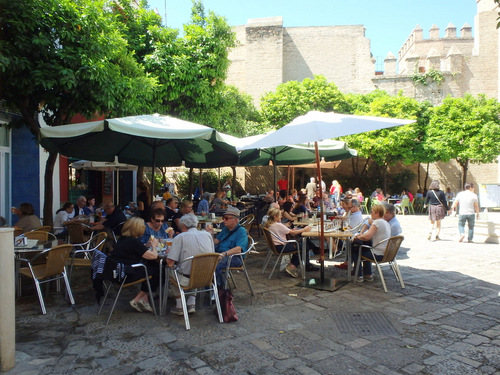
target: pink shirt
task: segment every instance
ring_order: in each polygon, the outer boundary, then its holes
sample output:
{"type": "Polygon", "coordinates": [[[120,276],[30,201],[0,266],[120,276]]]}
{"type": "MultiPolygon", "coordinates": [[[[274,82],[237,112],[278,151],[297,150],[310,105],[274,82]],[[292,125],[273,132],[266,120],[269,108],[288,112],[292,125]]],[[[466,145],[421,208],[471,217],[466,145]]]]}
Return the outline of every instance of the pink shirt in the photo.
{"type": "MultiPolygon", "coordinates": [[[[269,230],[275,234],[280,238],[284,240],[286,240],[286,236],[290,231],[291,229],[281,223],[274,223],[269,226],[269,230]]],[[[279,240],[274,236],[272,236],[274,245],[284,245],[285,243],[279,240]]]]}

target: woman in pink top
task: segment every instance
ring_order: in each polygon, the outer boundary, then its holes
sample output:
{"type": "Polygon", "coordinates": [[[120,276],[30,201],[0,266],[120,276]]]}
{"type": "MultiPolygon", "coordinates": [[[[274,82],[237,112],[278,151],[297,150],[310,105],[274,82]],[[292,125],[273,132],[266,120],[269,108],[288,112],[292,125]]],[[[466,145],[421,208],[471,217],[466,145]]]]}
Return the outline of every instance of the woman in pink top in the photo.
{"type": "MultiPolygon", "coordinates": [[[[281,223],[281,211],[275,207],[268,210],[268,219],[264,226],[278,237],[272,236],[275,245],[277,250],[280,251],[285,247],[283,254],[293,253],[291,261],[284,270],[293,277],[298,277],[299,258],[298,257],[296,248],[293,243],[285,244],[287,234],[294,235],[299,235],[304,232],[308,232],[312,229],[308,226],[301,229],[292,229],[281,223]]],[[[309,251],[306,251],[306,270],[311,271],[315,271],[319,269],[315,266],[309,263],[309,251]]]]}

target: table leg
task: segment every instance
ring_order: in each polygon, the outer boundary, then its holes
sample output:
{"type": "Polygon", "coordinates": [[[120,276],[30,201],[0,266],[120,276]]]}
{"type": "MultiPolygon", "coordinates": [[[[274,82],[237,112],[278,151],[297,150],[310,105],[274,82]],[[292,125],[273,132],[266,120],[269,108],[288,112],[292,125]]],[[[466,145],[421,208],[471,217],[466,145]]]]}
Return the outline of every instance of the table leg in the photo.
{"type": "Polygon", "coordinates": [[[161,308],[163,312],[164,316],[166,313],[167,301],[168,297],[169,281],[170,273],[170,269],[169,267],[165,267],[164,269],[165,273],[165,278],[163,290],[162,300],[162,304],[161,308]]]}
{"type": "Polygon", "coordinates": [[[306,278],[306,260],[307,242],[307,237],[303,237],[302,242],[302,252],[301,267],[302,279],[305,280],[306,278]]]}
{"type": "Polygon", "coordinates": [[[346,260],[348,264],[348,268],[347,270],[348,274],[347,279],[350,283],[351,279],[352,265],[352,261],[351,256],[352,258],[351,249],[352,245],[351,247],[352,242],[350,237],[348,237],[345,239],[346,245],[346,249],[347,253],[346,256],[346,260]]]}

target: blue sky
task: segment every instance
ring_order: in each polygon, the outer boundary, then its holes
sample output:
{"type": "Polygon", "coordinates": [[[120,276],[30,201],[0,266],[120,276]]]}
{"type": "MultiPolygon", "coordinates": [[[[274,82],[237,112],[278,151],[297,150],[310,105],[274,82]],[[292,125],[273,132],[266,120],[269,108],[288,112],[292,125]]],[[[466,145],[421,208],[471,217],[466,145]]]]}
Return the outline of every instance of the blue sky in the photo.
{"type": "MultiPolygon", "coordinates": [[[[424,38],[428,38],[428,31],[434,23],[440,28],[440,35],[444,36],[444,30],[450,22],[456,26],[458,32],[466,21],[472,27],[476,10],[476,0],[290,0],[203,0],[205,9],[214,11],[218,15],[225,17],[231,26],[242,25],[246,24],[249,18],[257,18],[277,16],[283,16],[284,27],[307,26],[353,25],[364,25],[366,29],[365,36],[371,40],[371,51],[374,56],[383,60],[390,50],[396,57],[399,50],[417,24],[424,29],[424,38]]],[[[168,27],[181,28],[190,19],[191,0],[148,0],[150,7],[157,9],[164,19],[166,9],[168,27]]]]}

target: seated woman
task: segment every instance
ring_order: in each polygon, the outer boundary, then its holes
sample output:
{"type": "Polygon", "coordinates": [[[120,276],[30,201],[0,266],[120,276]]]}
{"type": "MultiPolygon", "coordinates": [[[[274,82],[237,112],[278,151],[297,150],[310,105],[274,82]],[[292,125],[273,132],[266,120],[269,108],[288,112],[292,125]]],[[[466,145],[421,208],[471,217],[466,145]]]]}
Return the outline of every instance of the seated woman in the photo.
{"type": "Polygon", "coordinates": [[[174,229],[175,235],[176,235],[182,232],[182,230],[179,219],[184,215],[191,213],[192,213],[193,206],[193,202],[189,200],[185,200],[181,202],[178,212],[173,216],[172,221],[172,228],[174,229]]]}
{"type": "Polygon", "coordinates": [[[215,197],[212,201],[210,208],[210,212],[219,213],[223,212],[226,209],[228,202],[224,197],[225,196],[225,192],[219,190],[215,193],[215,197]]]}
{"type": "Polygon", "coordinates": [[[282,209],[282,218],[281,222],[286,225],[290,227],[291,227],[293,223],[297,216],[297,215],[292,212],[292,209],[294,205],[294,203],[290,201],[287,201],[283,203],[282,209]]]}
{"type": "Polygon", "coordinates": [[[307,195],[303,194],[298,196],[298,200],[294,207],[292,211],[295,215],[303,214],[308,217],[309,210],[308,206],[309,206],[308,202],[308,198],[307,195]]]}
{"type": "Polygon", "coordinates": [[[89,195],[87,198],[86,205],[86,207],[84,207],[84,211],[86,215],[95,215],[97,207],[96,206],[96,198],[93,196],[89,195]]]}
{"type": "Polygon", "coordinates": [[[147,243],[152,237],[158,239],[163,239],[172,238],[174,234],[174,231],[172,227],[169,227],[165,221],[165,212],[162,208],[153,209],[150,220],[145,225],[145,231],[140,239],[142,243],[147,243]]]}
{"type": "MultiPolygon", "coordinates": [[[[389,223],[384,219],[385,211],[385,207],[382,205],[376,205],[371,208],[371,217],[373,221],[369,229],[363,233],[357,234],[353,237],[352,252],[352,259],[355,266],[359,256],[359,249],[362,244],[375,245],[374,250],[375,256],[377,260],[382,260],[386,247],[386,242],[380,243],[382,241],[391,237],[391,231],[389,223]]],[[[357,277],[358,277],[358,282],[369,281],[369,282],[373,281],[372,270],[370,261],[362,261],[363,265],[359,270],[357,277]]],[[[368,258],[373,259],[370,249],[362,247],[361,256],[368,258]]]]}
{"type": "MultiPolygon", "coordinates": [[[[310,231],[311,227],[307,226],[300,229],[292,229],[281,223],[281,210],[274,208],[270,208],[268,212],[268,219],[264,226],[281,239],[286,239],[286,235],[300,235],[301,233],[310,231]]],[[[281,241],[273,235],[273,242],[276,246],[277,251],[281,251],[285,247],[283,254],[293,253],[291,261],[286,267],[285,270],[288,274],[295,278],[299,276],[297,267],[299,267],[299,258],[296,249],[295,244],[291,243],[285,244],[284,240],[281,241]]],[[[315,271],[319,268],[309,263],[309,251],[306,251],[306,260],[305,262],[307,271],[315,271]]]]}
{"type": "Polygon", "coordinates": [[[73,218],[74,212],[74,204],[71,202],[65,202],[62,207],[56,213],[53,224],[54,234],[59,238],[63,238],[66,236],[67,230],[64,225],[73,218]]]}
{"type": "Polygon", "coordinates": [[[32,204],[27,202],[22,204],[17,208],[12,208],[11,212],[19,217],[19,219],[14,225],[14,227],[23,229],[24,233],[34,230],[42,226],[41,220],[35,215],[35,211],[32,204]]]}
{"type": "MultiPolygon", "coordinates": [[[[145,244],[142,243],[139,238],[143,236],[145,229],[145,225],[143,219],[138,217],[132,217],[125,222],[122,229],[120,237],[109,257],[120,263],[127,265],[142,263],[146,264],[148,275],[152,276],[150,283],[152,291],[155,291],[158,286],[159,278],[159,268],[157,263],[152,261],[158,259],[158,254],[155,250],[158,244],[158,240],[154,239],[145,244]]],[[[153,310],[148,301],[148,290],[146,282],[143,282],[139,293],[128,303],[136,310],[140,312],[152,312],[153,310]]],[[[131,282],[145,277],[145,273],[143,267],[138,267],[127,273],[127,281],[131,282]]]]}

